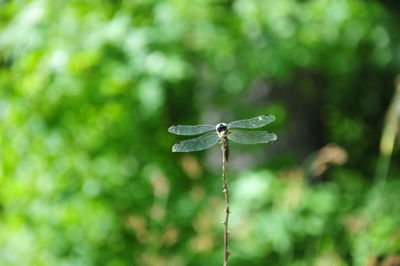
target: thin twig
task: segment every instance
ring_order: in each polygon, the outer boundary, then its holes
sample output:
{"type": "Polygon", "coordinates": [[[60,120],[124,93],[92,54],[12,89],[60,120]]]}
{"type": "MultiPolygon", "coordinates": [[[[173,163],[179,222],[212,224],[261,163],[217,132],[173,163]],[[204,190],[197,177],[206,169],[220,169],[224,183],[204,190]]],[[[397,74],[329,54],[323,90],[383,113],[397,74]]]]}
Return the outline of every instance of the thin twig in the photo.
{"type": "Polygon", "coordinates": [[[222,265],[227,266],[228,264],[228,258],[230,254],[228,251],[228,237],[229,233],[228,228],[228,222],[230,210],[229,209],[229,193],[226,175],[227,167],[227,156],[226,147],[223,143],[221,146],[222,150],[223,162],[222,170],[223,169],[222,175],[223,187],[223,191],[225,194],[225,200],[226,204],[225,211],[225,218],[222,224],[224,224],[224,264],[222,265]]]}

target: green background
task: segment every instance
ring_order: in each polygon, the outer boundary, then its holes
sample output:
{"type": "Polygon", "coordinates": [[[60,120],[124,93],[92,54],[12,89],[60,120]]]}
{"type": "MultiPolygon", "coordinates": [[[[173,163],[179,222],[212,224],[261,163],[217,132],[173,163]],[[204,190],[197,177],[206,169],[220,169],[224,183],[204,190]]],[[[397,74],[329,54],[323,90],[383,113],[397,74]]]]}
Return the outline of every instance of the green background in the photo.
{"type": "Polygon", "coordinates": [[[202,152],[183,154],[171,153],[172,144],[185,138],[167,133],[168,126],[175,124],[210,124],[248,118],[267,113],[275,114],[277,120],[265,128],[279,135],[276,143],[265,145],[232,145],[228,176],[231,190],[230,265],[393,265],[400,253],[400,172],[398,144],[400,102],[395,96],[395,82],[400,64],[400,6],[397,1],[324,0],[226,0],[116,1],[64,0],[0,1],[0,265],[156,265],[222,265],[224,198],[221,187],[221,156],[218,146],[202,152]]]}

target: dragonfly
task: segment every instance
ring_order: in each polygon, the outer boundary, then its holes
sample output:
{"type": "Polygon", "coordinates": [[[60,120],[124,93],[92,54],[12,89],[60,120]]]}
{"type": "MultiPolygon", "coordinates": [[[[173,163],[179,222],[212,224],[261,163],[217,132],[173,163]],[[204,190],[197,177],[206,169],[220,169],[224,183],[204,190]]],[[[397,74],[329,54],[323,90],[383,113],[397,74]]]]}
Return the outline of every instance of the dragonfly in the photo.
{"type": "Polygon", "coordinates": [[[266,131],[252,131],[240,130],[243,129],[249,129],[260,128],[274,121],[276,117],[266,114],[268,115],[262,115],[248,119],[235,121],[228,123],[219,123],[216,125],[176,125],[172,126],[167,130],[171,133],[179,135],[192,136],[199,135],[205,133],[205,134],[195,138],[184,140],[173,145],[172,152],[189,152],[205,150],[213,146],[219,142],[222,146],[222,148],[227,160],[229,156],[229,144],[228,140],[242,144],[253,144],[266,143],[274,141],[277,139],[276,134],[266,131]]]}

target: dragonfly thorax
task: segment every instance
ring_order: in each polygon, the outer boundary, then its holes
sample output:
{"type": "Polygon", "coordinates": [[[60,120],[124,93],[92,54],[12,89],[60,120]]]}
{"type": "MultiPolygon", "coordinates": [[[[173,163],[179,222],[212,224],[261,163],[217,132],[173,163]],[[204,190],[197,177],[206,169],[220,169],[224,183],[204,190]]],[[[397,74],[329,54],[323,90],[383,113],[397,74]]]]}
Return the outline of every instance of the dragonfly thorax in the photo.
{"type": "Polygon", "coordinates": [[[228,131],[228,127],[227,124],[223,123],[220,123],[216,125],[216,130],[218,134],[219,137],[224,137],[226,136],[228,131]]]}

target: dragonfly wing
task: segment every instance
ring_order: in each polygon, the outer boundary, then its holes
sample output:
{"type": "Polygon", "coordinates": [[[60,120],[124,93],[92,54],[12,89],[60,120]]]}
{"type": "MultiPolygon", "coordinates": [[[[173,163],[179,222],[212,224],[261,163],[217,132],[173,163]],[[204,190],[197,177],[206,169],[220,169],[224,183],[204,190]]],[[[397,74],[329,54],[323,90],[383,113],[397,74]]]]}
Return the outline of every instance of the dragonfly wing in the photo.
{"type": "Polygon", "coordinates": [[[197,135],[208,131],[215,130],[215,126],[211,125],[197,125],[193,126],[187,125],[174,125],[176,126],[172,126],[167,130],[171,133],[179,135],[197,135]]]}
{"type": "Polygon", "coordinates": [[[173,153],[174,152],[187,152],[198,151],[206,149],[214,145],[218,142],[219,138],[217,134],[215,133],[211,133],[213,134],[207,134],[196,138],[185,140],[175,144],[172,148],[173,153]]]}
{"type": "Polygon", "coordinates": [[[232,122],[228,124],[228,128],[257,128],[262,127],[270,123],[275,120],[275,116],[271,115],[263,115],[244,120],[240,120],[232,122]]]}
{"type": "Polygon", "coordinates": [[[241,144],[253,144],[266,143],[274,141],[278,138],[277,137],[275,133],[264,131],[242,131],[238,130],[240,131],[231,131],[228,136],[228,139],[241,144]]]}

